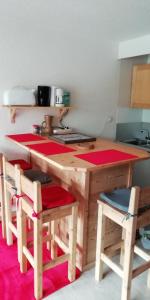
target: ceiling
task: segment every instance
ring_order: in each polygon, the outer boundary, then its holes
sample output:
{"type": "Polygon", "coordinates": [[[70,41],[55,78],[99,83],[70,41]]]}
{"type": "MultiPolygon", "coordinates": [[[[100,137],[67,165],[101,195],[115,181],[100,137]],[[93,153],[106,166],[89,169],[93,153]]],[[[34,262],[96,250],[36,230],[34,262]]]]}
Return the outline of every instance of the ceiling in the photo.
{"type": "Polygon", "coordinates": [[[21,24],[32,27],[40,27],[46,30],[53,30],[57,32],[64,31],[73,34],[77,34],[85,35],[94,34],[100,40],[101,35],[109,33],[113,39],[120,41],[133,38],[144,35],[150,34],[150,0],[12,0],[1,1],[0,18],[0,27],[5,27],[14,25],[17,26],[21,24]]]}

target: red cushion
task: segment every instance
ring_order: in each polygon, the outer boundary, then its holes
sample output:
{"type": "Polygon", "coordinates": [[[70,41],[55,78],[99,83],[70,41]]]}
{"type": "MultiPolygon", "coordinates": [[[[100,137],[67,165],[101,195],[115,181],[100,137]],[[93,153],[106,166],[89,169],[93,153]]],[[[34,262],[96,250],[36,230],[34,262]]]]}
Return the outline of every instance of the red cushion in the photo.
{"type": "Polygon", "coordinates": [[[22,159],[17,159],[19,160],[11,160],[9,161],[12,165],[19,164],[21,169],[23,170],[27,170],[32,168],[31,164],[26,161],[22,159]]]}
{"type": "Polygon", "coordinates": [[[47,187],[43,187],[42,190],[42,201],[43,209],[48,209],[62,206],[70,204],[74,202],[75,200],[74,196],[72,194],[61,187],[59,186],[51,186],[47,187]]]}

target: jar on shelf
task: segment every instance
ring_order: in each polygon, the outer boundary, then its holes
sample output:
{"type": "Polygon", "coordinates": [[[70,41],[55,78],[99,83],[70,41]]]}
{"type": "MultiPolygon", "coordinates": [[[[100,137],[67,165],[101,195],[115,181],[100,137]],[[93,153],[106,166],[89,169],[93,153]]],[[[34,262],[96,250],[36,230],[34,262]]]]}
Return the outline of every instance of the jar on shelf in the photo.
{"type": "Polygon", "coordinates": [[[64,91],[63,98],[63,102],[64,106],[69,107],[70,105],[70,92],[66,91],[64,91]]]}

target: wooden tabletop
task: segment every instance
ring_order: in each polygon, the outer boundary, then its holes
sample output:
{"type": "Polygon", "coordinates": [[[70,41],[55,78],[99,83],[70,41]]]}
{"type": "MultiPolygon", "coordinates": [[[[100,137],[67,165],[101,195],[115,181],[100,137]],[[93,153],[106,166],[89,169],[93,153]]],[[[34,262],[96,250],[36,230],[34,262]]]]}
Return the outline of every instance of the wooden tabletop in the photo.
{"type": "Polygon", "coordinates": [[[72,147],[75,151],[67,153],[51,155],[47,156],[34,150],[27,147],[29,145],[39,144],[43,143],[54,142],[56,143],[56,141],[46,138],[43,140],[31,142],[17,142],[9,136],[10,137],[6,136],[7,139],[12,142],[25,149],[29,152],[57,167],[62,169],[78,171],[82,171],[95,170],[103,168],[125,164],[129,162],[134,162],[150,158],[150,154],[146,151],[125,145],[121,143],[117,143],[107,139],[97,139],[95,142],[71,144],[65,146],[72,147]],[[104,150],[108,150],[113,149],[137,156],[133,158],[121,161],[116,161],[111,163],[107,163],[96,165],[87,161],[80,159],[74,155],[104,150]]]}

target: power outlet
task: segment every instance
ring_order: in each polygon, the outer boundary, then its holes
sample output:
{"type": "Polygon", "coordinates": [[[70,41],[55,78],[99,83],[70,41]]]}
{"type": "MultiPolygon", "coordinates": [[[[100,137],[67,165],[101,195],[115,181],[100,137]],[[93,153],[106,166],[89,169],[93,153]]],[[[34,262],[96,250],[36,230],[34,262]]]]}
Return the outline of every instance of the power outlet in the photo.
{"type": "Polygon", "coordinates": [[[108,116],[106,120],[106,123],[112,123],[113,121],[113,117],[112,116],[108,116]]]}

